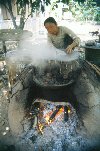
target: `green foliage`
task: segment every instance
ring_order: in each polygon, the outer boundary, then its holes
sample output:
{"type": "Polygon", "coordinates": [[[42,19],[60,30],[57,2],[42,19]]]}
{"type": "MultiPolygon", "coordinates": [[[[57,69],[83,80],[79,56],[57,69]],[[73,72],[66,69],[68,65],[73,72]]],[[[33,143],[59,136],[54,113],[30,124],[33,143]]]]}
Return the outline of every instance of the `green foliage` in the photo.
{"type": "Polygon", "coordinates": [[[77,21],[100,21],[100,7],[97,7],[96,2],[95,2],[92,0],[87,0],[86,2],[82,3],[75,2],[71,4],[69,4],[70,8],[70,12],[71,10],[73,17],[74,15],[74,19],[75,17],[77,21]]]}
{"type": "MultiPolygon", "coordinates": [[[[69,9],[72,13],[73,15],[76,19],[77,20],[82,21],[87,20],[100,21],[100,7],[97,7],[97,4],[98,0],[55,0],[53,4],[52,5],[52,10],[53,10],[58,7],[58,3],[62,2],[64,4],[69,5],[69,9]]],[[[45,6],[47,6],[51,4],[50,0],[16,0],[16,3],[18,7],[18,9],[20,16],[20,26],[18,27],[16,24],[16,20],[13,13],[12,8],[12,0],[0,0],[0,4],[4,5],[7,10],[8,10],[10,14],[15,28],[20,28],[23,29],[26,21],[28,18],[28,17],[37,11],[41,11],[44,12],[45,10],[45,6]],[[30,9],[29,8],[29,13],[27,17],[27,18],[25,18],[26,16],[26,7],[27,5],[30,9]]]]}
{"type": "Polygon", "coordinates": [[[50,4],[50,0],[17,0],[17,3],[20,7],[21,9],[23,6],[26,7],[26,5],[30,5],[28,6],[31,7],[31,13],[36,11],[37,10],[41,10],[43,13],[45,10],[45,5],[49,6],[48,5],[50,4]]]}
{"type": "Polygon", "coordinates": [[[65,4],[69,4],[69,1],[71,0],[61,0],[60,2],[64,3],[65,4]]]}
{"type": "Polygon", "coordinates": [[[18,15],[20,15],[20,23],[19,27],[16,25],[16,21],[14,15],[12,11],[12,0],[0,0],[0,4],[5,6],[5,7],[9,12],[11,16],[13,22],[14,28],[19,28],[23,29],[26,21],[31,14],[31,17],[33,13],[37,11],[41,11],[44,12],[45,10],[45,4],[46,6],[50,5],[50,0],[16,0],[16,2],[18,9],[17,8],[18,12],[18,15]],[[27,17],[28,18],[24,18],[26,17],[26,9],[27,5],[29,8],[29,13],[27,17]]]}

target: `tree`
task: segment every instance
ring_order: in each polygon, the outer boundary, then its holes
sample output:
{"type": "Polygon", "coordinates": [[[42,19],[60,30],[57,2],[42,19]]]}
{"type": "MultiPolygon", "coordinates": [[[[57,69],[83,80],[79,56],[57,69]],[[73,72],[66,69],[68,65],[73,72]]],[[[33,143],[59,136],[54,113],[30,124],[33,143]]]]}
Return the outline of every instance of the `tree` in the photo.
{"type": "Polygon", "coordinates": [[[14,15],[12,9],[12,0],[0,0],[0,5],[5,7],[5,9],[7,9],[11,17],[13,22],[14,28],[17,28],[17,26],[14,15]]]}
{"type": "MultiPolygon", "coordinates": [[[[10,15],[15,29],[20,28],[20,29],[24,29],[25,22],[26,22],[29,16],[33,16],[32,15],[36,10],[39,11],[40,11],[44,12],[45,10],[45,6],[47,6],[51,4],[50,1],[51,0],[14,0],[16,1],[15,3],[16,7],[20,8],[19,9],[20,15],[20,22],[19,26],[17,26],[16,21],[16,19],[12,10],[12,1],[15,1],[13,0],[0,0],[0,5],[3,5],[8,11],[10,15]],[[26,18],[26,7],[30,8],[28,9],[30,10],[28,15],[27,16],[26,18]]],[[[61,2],[65,4],[68,4],[70,0],[57,0],[57,3],[61,2]]]]}
{"type": "Polygon", "coordinates": [[[32,13],[33,13],[37,10],[41,10],[43,13],[45,9],[45,4],[46,6],[50,4],[50,0],[16,0],[16,4],[15,5],[19,7],[20,14],[21,18],[20,16],[20,22],[19,26],[17,26],[16,21],[16,19],[12,10],[12,1],[14,0],[0,0],[0,5],[3,5],[8,11],[10,15],[15,29],[20,28],[20,29],[24,29],[25,22],[27,21],[28,17],[32,15],[32,13]],[[28,14],[26,19],[26,7],[30,8],[29,14],[28,14]]]}
{"type": "MultiPolygon", "coordinates": [[[[20,29],[24,29],[25,22],[27,21],[28,17],[33,15],[33,13],[37,12],[35,11],[40,11],[44,12],[45,10],[45,6],[47,6],[51,4],[50,1],[51,0],[0,0],[0,5],[3,5],[8,11],[10,15],[15,29],[20,28],[20,29]],[[20,22],[19,27],[16,23],[16,19],[13,12],[12,7],[12,2],[15,1],[16,8],[17,7],[19,8],[20,16],[20,22]],[[29,10],[27,17],[26,14],[26,9],[28,6],[29,10]]],[[[86,1],[94,1],[98,2],[99,5],[99,0],[56,0],[56,2],[54,6],[55,7],[58,5],[56,4],[61,2],[67,5],[70,3],[68,2],[74,1],[78,1],[80,3],[84,3],[86,1]]]]}
{"type": "Polygon", "coordinates": [[[76,1],[80,4],[80,3],[89,2],[96,2],[97,6],[100,6],[100,0],[73,0],[76,1]]]}

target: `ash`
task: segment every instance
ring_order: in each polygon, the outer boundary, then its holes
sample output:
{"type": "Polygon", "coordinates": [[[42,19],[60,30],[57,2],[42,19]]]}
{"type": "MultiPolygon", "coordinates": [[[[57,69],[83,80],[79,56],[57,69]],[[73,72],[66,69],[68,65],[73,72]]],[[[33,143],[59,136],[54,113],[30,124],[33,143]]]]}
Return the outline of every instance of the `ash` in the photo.
{"type": "MultiPolygon", "coordinates": [[[[86,136],[86,132],[84,128],[78,118],[74,109],[72,107],[71,112],[70,114],[69,112],[69,118],[67,122],[64,121],[63,116],[64,113],[63,112],[58,116],[55,119],[52,123],[46,126],[45,127],[42,134],[37,131],[36,127],[33,128],[21,137],[21,140],[19,141],[20,147],[19,147],[21,151],[58,151],[86,151],[87,148],[91,146],[90,145],[88,138],[86,136]]],[[[44,111],[44,114],[48,112],[49,110],[50,109],[54,107],[54,105],[52,104],[48,104],[47,102],[47,107],[44,111]]]]}

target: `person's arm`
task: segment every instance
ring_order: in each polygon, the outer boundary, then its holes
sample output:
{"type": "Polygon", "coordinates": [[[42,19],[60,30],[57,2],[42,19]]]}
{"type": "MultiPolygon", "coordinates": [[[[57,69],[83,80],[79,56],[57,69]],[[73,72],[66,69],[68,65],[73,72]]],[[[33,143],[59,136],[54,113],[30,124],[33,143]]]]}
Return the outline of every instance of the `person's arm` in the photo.
{"type": "Polygon", "coordinates": [[[68,45],[66,49],[67,53],[72,53],[73,49],[77,46],[78,46],[76,42],[74,40],[72,44],[68,45]]]}
{"type": "Polygon", "coordinates": [[[80,41],[80,38],[71,30],[65,27],[64,30],[64,32],[70,36],[73,40],[73,43],[69,45],[68,45],[66,49],[67,53],[71,53],[74,48],[79,45],[80,41]]]}

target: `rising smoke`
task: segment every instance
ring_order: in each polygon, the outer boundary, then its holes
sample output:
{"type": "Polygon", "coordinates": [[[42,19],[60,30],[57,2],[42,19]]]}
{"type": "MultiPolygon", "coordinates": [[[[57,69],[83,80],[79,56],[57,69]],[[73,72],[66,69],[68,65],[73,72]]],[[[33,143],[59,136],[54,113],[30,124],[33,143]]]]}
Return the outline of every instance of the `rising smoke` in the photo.
{"type": "Polygon", "coordinates": [[[16,65],[24,63],[22,64],[31,64],[35,66],[44,66],[46,61],[49,60],[54,60],[65,61],[69,61],[76,60],[79,56],[79,52],[74,50],[72,54],[68,54],[64,51],[66,50],[60,50],[54,47],[52,44],[48,43],[46,39],[36,38],[38,39],[32,40],[34,41],[30,40],[22,40],[19,44],[19,45],[16,50],[12,51],[7,53],[7,55],[6,59],[10,61],[7,62],[11,62],[16,64],[16,65]]]}

